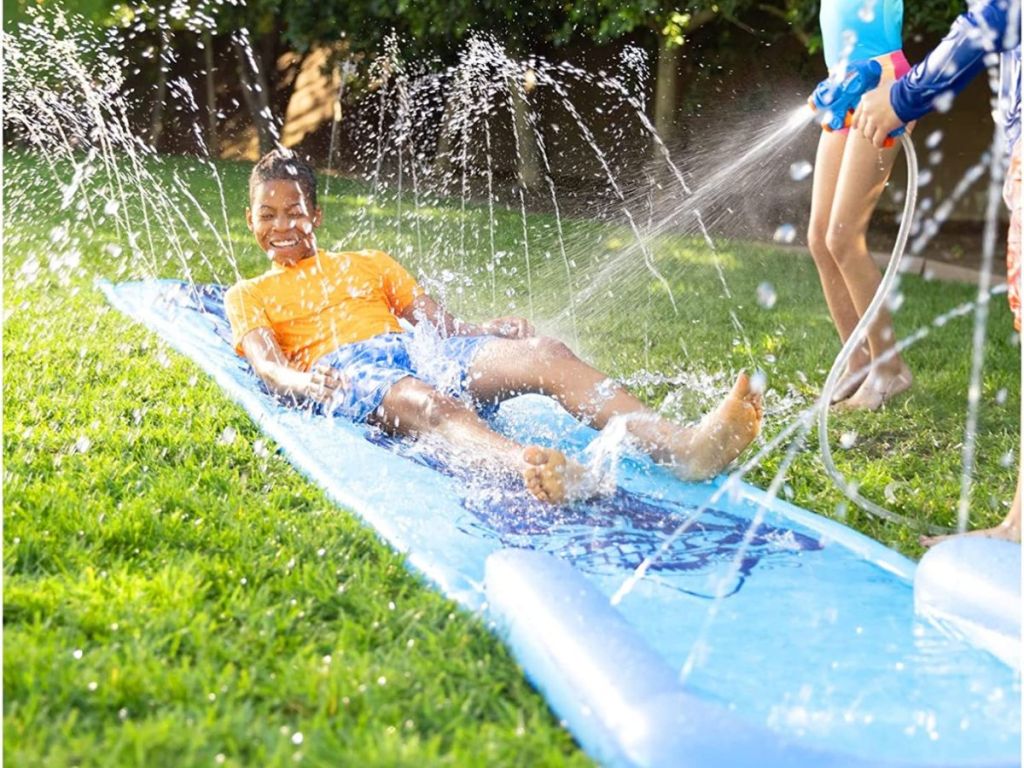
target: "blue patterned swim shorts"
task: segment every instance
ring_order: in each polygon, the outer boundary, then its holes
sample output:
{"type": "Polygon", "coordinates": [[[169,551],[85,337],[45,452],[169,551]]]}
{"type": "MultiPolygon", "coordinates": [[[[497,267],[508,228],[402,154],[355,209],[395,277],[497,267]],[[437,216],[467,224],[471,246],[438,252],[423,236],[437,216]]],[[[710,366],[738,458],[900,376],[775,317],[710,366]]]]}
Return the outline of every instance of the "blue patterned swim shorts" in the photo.
{"type": "Polygon", "coordinates": [[[332,408],[331,413],[357,423],[364,422],[379,406],[391,386],[400,379],[410,376],[426,383],[443,394],[458,398],[465,396],[470,365],[477,351],[495,337],[489,336],[459,336],[447,338],[429,338],[408,333],[392,333],[377,336],[363,341],[345,345],[319,359],[313,366],[328,366],[344,374],[348,382],[343,398],[332,408]]]}

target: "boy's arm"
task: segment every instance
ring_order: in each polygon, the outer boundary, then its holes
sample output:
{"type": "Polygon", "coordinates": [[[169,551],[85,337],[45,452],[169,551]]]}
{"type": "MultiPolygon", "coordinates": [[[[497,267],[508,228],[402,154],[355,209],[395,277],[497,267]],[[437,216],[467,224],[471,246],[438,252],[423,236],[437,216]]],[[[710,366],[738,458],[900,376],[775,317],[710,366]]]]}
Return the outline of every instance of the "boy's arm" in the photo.
{"type": "Polygon", "coordinates": [[[327,404],[342,394],[347,383],[343,375],[333,369],[321,366],[309,371],[303,371],[293,367],[289,364],[272,331],[264,326],[248,332],[241,340],[243,352],[257,374],[273,394],[298,401],[309,400],[327,404]]]}
{"type": "Polygon", "coordinates": [[[977,74],[985,69],[987,54],[1004,51],[1019,44],[1019,5],[1014,5],[1008,0],[975,0],[967,12],[957,18],[944,39],[920,62],[903,77],[893,82],[887,82],[864,95],[855,113],[852,126],[880,148],[890,132],[935,110],[962,90],[977,74]]]}
{"type": "Polygon", "coordinates": [[[491,335],[507,338],[527,338],[534,335],[533,325],[523,317],[501,317],[477,324],[465,322],[454,317],[442,305],[427,294],[422,293],[412,302],[401,315],[402,319],[415,325],[422,320],[427,321],[446,337],[459,336],[491,335]]]}

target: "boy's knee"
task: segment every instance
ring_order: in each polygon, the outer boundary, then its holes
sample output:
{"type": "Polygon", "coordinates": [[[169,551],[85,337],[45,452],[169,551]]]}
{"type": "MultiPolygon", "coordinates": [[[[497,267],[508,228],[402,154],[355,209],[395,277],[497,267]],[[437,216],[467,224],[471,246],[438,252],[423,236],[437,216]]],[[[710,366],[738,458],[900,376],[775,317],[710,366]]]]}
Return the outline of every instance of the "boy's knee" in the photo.
{"type": "Polygon", "coordinates": [[[449,397],[431,388],[425,388],[418,393],[416,405],[421,429],[435,430],[452,417],[454,410],[462,407],[449,397]]]}
{"type": "Polygon", "coordinates": [[[552,337],[538,337],[533,340],[537,353],[545,360],[558,361],[574,359],[576,356],[568,346],[562,342],[552,337]]]}
{"type": "Polygon", "coordinates": [[[451,416],[452,410],[461,407],[449,397],[419,381],[399,381],[388,393],[382,406],[383,417],[404,432],[416,432],[436,429],[451,416]]]}

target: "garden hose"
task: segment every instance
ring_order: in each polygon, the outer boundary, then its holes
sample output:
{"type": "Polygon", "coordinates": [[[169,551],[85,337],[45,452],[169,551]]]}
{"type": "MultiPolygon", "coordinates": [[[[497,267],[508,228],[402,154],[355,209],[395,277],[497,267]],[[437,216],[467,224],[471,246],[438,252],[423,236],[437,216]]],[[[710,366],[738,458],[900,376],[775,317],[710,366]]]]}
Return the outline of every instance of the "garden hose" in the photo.
{"type": "Polygon", "coordinates": [[[866,335],[867,330],[888,298],[898,274],[899,268],[909,236],[918,192],[918,171],[916,154],[910,136],[904,133],[899,138],[907,163],[907,190],[898,233],[888,265],[872,300],[834,361],[825,383],[819,402],[819,438],[822,460],[829,476],[846,497],[862,509],[882,519],[936,532],[943,530],[932,526],[927,526],[891,511],[863,497],[851,483],[839,472],[834,463],[828,437],[828,423],[831,400],[837,383],[853,352],[866,335]]]}

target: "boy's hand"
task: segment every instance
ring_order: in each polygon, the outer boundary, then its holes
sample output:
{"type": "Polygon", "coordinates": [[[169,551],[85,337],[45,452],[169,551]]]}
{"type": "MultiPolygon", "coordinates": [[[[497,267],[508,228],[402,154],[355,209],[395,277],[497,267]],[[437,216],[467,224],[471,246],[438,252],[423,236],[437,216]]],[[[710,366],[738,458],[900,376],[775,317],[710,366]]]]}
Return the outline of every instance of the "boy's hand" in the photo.
{"type": "Polygon", "coordinates": [[[883,148],[888,137],[891,132],[904,125],[891,106],[890,92],[895,80],[883,80],[878,87],[864,94],[854,114],[851,126],[853,130],[860,132],[879,149],[883,148]]]}
{"type": "Polygon", "coordinates": [[[533,336],[535,332],[531,323],[526,318],[510,316],[493,319],[484,323],[480,327],[484,334],[505,338],[515,339],[528,338],[533,336]]]}
{"type": "Polygon", "coordinates": [[[342,397],[348,385],[346,377],[338,371],[327,366],[316,366],[310,373],[310,380],[306,392],[307,397],[328,406],[342,397]]]}

